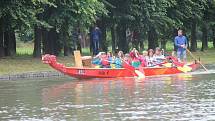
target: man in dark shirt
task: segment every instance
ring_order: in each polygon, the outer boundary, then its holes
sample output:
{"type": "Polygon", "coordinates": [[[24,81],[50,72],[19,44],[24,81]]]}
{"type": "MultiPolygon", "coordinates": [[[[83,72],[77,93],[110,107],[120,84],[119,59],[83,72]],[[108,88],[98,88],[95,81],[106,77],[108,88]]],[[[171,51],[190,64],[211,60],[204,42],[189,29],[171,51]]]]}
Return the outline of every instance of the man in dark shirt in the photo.
{"type": "Polygon", "coordinates": [[[94,55],[97,55],[99,52],[101,37],[101,32],[99,28],[97,27],[95,27],[91,34],[93,35],[91,35],[93,42],[94,47],[93,45],[93,51],[94,55]]]}

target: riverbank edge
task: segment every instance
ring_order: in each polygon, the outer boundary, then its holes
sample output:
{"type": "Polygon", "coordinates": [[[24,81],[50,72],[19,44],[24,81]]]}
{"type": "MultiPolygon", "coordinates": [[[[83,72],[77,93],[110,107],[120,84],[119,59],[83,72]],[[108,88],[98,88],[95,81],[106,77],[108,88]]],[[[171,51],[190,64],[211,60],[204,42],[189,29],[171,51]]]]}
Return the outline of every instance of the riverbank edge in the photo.
{"type": "Polygon", "coordinates": [[[41,71],[39,72],[27,72],[15,74],[10,74],[0,75],[0,81],[16,80],[25,79],[37,79],[44,78],[48,78],[53,77],[51,78],[58,77],[62,77],[66,76],[66,75],[60,72],[54,71],[41,71]]]}

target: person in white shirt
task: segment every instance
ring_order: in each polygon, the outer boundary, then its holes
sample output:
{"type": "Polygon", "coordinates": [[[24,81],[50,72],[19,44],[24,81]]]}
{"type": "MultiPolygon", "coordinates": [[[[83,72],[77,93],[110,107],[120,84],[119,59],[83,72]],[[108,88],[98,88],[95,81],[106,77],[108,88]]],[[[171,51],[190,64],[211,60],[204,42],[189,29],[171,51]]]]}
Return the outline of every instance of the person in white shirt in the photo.
{"type": "Polygon", "coordinates": [[[148,51],[148,55],[146,57],[147,66],[150,67],[152,67],[156,65],[155,63],[154,54],[154,50],[153,49],[149,49],[148,51]]]}
{"type": "Polygon", "coordinates": [[[155,50],[155,53],[153,57],[154,57],[154,60],[156,64],[160,64],[164,62],[166,59],[164,55],[163,56],[162,51],[158,46],[155,50]]]}

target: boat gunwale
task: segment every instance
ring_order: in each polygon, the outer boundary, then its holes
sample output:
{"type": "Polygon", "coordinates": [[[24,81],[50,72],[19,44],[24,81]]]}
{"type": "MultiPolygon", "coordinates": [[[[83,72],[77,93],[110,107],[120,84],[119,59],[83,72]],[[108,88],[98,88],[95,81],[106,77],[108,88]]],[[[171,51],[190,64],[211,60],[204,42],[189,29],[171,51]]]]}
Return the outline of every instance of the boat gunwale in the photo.
{"type": "MultiPolygon", "coordinates": [[[[83,67],[65,67],[68,69],[80,69],[93,70],[124,70],[127,68],[95,68],[85,67],[87,68],[83,67]]],[[[174,67],[142,67],[142,69],[162,69],[173,68],[177,68],[177,66],[172,66],[174,67]]],[[[197,64],[190,64],[187,66],[195,65],[197,64]]],[[[136,69],[138,69],[137,67],[136,69]]]]}

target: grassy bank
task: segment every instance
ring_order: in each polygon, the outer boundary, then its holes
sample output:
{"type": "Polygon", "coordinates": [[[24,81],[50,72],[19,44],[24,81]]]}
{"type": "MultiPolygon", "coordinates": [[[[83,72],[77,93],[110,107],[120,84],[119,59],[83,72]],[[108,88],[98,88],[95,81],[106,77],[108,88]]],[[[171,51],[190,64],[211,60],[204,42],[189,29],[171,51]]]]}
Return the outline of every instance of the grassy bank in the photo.
{"type": "MultiPolygon", "coordinates": [[[[43,64],[40,58],[33,58],[30,56],[17,56],[15,57],[9,57],[1,59],[0,60],[0,75],[7,74],[14,74],[26,72],[44,71],[48,71],[53,70],[49,65],[45,64],[43,64]]],[[[61,63],[63,63],[68,66],[72,66],[73,64],[73,58],[71,57],[58,57],[58,61],[61,63]]]]}
{"type": "MultiPolygon", "coordinates": [[[[46,64],[44,64],[42,63],[40,58],[32,58],[33,48],[32,44],[33,43],[29,42],[24,44],[22,43],[18,43],[17,48],[17,56],[13,57],[8,57],[0,59],[0,75],[9,74],[14,74],[26,72],[44,71],[48,71],[53,70],[51,67],[46,64]]],[[[197,58],[200,57],[202,62],[205,64],[211,64],[215,63],[215,57],[214,52],[215,54],[215,49],[210,49],[203,52],[202,52],[198,50],[197,52],[193,52],[193,53],[197,58]]],[[[58,61],[68,66],[72,66],[73,65],[73,61],[74,59],[70,56],[66,57],[58,57],[58,61]]],[[[170,42],[168,45],[167,43],[167,50],[171,50],[172,47],[170,42]]],[[[83,49],[83,50],[85,54],[89,54],[89,49],[83,49]]],[[[189,54],[186,55],[188,55],[188,59],[189,61],[193,60],[189,54]]],[[[211,44],[208,45],[211,46],[211,44]]]]}
{"type": "MultiPolygon", "coordinates": [[[[201,62],[204,64],[214,64],[215,62],[215,56],[214,52],[215,54],[215,49],[211,49],[207,50],[203,52],[202,51],[192,52],[193,54],[197,59],[200,58],[201,62]]],[[[188,59],[190,61],[194,59],[189,55],[191,54],[187,53],[188,59]]]]}

